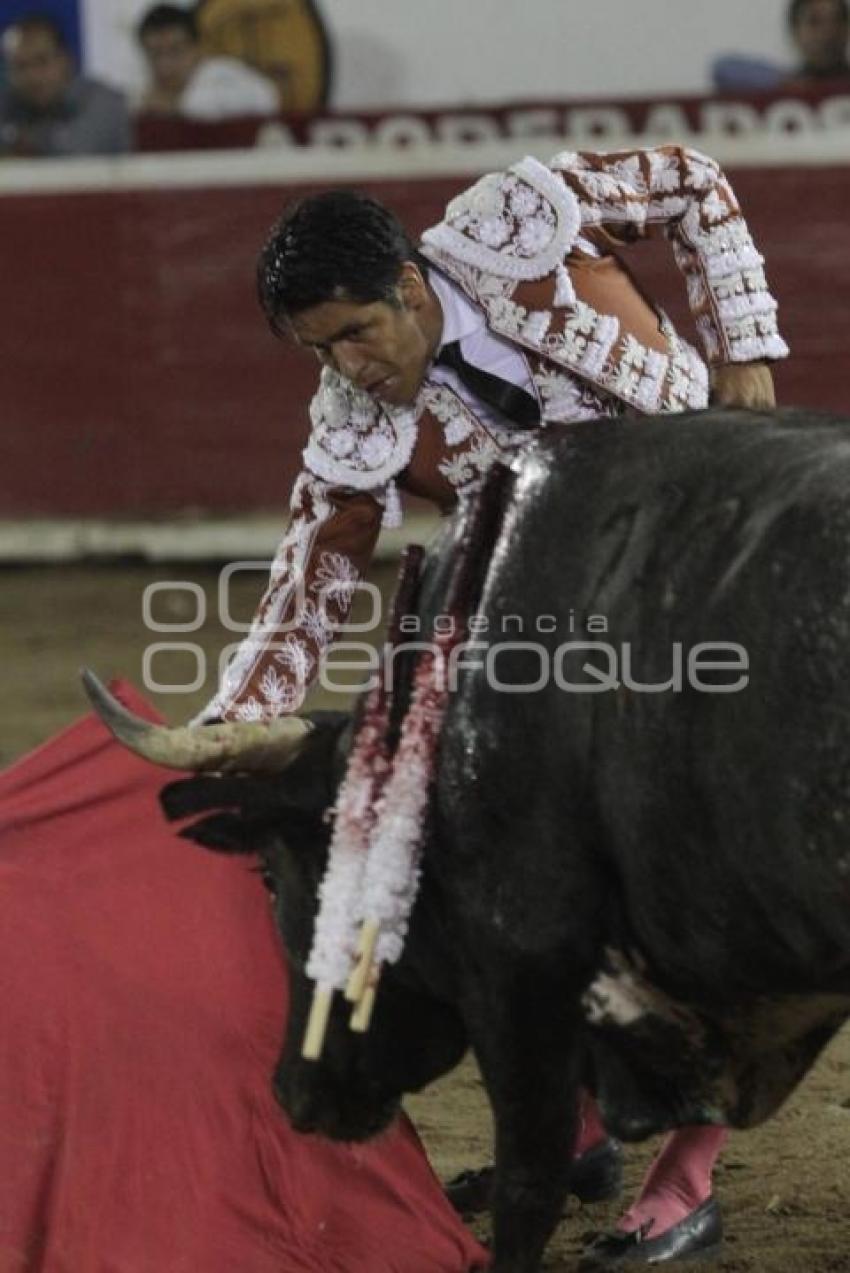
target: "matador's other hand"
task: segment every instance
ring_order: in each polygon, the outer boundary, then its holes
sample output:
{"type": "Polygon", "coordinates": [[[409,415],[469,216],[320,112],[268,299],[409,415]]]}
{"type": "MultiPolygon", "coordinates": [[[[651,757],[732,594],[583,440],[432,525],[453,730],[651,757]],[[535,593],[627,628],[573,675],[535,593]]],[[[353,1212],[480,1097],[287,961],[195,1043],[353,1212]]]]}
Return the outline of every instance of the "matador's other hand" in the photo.
{"type": "Polygon", "coordinates": [[[712,372],[712,389],[711,400],[713,405],[768,410],[777,407],[773,378],[768,365],[762,362],[723,364],[715,367],[712,372]]]}

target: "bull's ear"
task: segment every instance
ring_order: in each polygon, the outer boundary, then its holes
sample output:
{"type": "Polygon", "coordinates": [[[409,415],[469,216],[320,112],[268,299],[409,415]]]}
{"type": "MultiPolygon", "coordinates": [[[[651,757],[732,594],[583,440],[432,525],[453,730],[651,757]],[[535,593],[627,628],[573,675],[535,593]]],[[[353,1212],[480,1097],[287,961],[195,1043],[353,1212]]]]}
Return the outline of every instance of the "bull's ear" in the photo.
{"type": "Polygon", "coordinates": [[[244,777],[221,777],[204,775],[176,781],[167,785],[160,793],[160,802],[167,819],[177,821],[203,813],[210,815],[193,822],[179,832],[182,837],[219,852],[248,853],[258,850],[267,839],[269,830],[284,819],[275,780],[244,777]]]}
{"type": "Polygon", "coordinates": [[[254,816],[271,816],[280,811],[292,809],[322,814],[332,804],[344,767],[351,721],[350,713],[316,712],[307,716],[313,725],[302,754],[280,773],[263,775],[244,774],[224,775],[212,774],[196,775],[167,784],[160,792],[160,801],[168,820],[176,820],[209,810],[229,808],[254,816]]]}
{"type": "Polygon", "coordinates": [[[283,781],[289,806],[306,812],[323,813],[335,803],[337,788],[342,780],[351,739],[352,719],[351,712],[315,711],[303,715],[313,726],[302,752],[287,769],[283,781]]]}
{"type": "Polygon", "coordinates": [[[326,841],[324,814],[333,803],[344,766],[351,720],[349,713],[317,712],[310,715],[312,727],[303,752],[282,773],[270,775],[198,775],[167,784],[160,793],[160,802],[168,820],[175,821],[208,813],[180,831],[180,835],[213,850],[231,853],[263,852],[267,845],[282,838],[292,849],[314,855],[326,841]]]}
{"type": "Polygon", "coordinates": [[[275,791],[273,780],[264,780],[247,777],[228,777],[212,775],[199,775],[170,782],[160,792],[160,803],[167,818],[174,821],[213,809],[232,808],[242,810],[246,808],[264,809],[275,803],[274,798],[275,791]]]}
{"type": "Polygon", "coordinates": [[[284,842],[296,848],[306,845],[311,853],[325,840],[323,810],[319,812],[301,810],[287,802],[276,789],[272,780],[259,781],[233,778],[197,777],[169,784],[160,794],[160,801],[169,820],[178,821],[203,812],[208,814],[191,822],[179,831],[179,835],[212,850],[234,854],[265,853],[272,844],[284,842]]]}
{"type": "Polygon", "coordinates": [[[261,831],[249,821],[236,814],[224,812],[210,816],[193,823],[179,832],[180,837],[189,840],[211,850],[231,854],[247,854],[262,851],[261,831]]]}

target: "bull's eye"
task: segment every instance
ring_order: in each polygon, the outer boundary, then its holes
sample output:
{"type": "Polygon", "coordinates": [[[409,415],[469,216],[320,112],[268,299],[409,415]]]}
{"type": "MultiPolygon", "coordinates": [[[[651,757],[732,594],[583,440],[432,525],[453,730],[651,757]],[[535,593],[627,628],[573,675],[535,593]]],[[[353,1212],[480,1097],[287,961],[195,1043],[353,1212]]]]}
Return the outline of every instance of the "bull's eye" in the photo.
{"type": "Polygon", "coordinates": [[[277,885],[275,876],[268,862],[263,861],[257,869],[261,877],[263,884],[270,895],[270,900],[274,901],[277,897],[277,885]]]}

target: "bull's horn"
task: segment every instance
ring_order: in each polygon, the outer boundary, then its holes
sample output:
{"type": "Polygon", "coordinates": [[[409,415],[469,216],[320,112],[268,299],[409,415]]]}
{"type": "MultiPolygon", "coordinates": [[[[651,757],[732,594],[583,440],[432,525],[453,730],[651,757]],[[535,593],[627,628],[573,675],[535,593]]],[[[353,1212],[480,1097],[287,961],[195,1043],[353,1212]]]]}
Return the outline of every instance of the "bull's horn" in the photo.
{"type": "Polygon", "coordinates": [[[84,687],[96,713],[118,741],[140,756],[156,764],[180,770],[228,772],[279,772],[292,762],[301,750],[312,727],[311,723],[291,715],[268,723],[232,723],[171,728],[155,725],[129,712],[106,688],[90,670],[82,669],[84,687]]]}

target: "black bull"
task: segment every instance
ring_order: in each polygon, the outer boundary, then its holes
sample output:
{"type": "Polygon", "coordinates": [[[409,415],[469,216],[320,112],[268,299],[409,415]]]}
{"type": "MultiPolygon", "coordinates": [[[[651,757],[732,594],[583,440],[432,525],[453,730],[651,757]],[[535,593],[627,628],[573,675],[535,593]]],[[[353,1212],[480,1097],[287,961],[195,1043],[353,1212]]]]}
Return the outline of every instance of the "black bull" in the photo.
{"type": "MultiPolygon", "coordinates": [[[[275,1086],[296,1127],[338,1138],[365,1138],[387,1124],[403,1092],[421,1087],[455,1065],[470,1045],[481,1067],[496,1123],[495,1269],[536,1270],[567,1193],[578,1082],[596,1089],[610,1131],[632,1139],[688,1122],[754,1126],[776,1110],[850,1011],[850,690],[847,677],[850,601],[850,423],[785,412],[772,417],[716,411],[675,418],[588,423],[544,433],[522,458],[479,603],[479,640],[515,642],[490,664],[463,669],[443,727],[424,858],[424,878],[403,960],[384,975],[370,1032],[352,1035],[343,1003],[336,1004],[322,1061],[299,1058],[310,988],[303,974],[328,832],[321,815],[332,802],[350,732],[344,717],[322,715],[306,752],[276,781],[195,778],[167,789],[164,800],[171,816],[226,806],[189,832],[215,848],[261,847],[277,885],[277,915],[292,964],[292,1016],[275,1086]],[[578,639],[601,643],[597,651],[560,650],[578,639]],[[665,689],[634,688],[669,682],[680,656],[681,682],[665,689]]],[[[433,617],[464,517],[449,526],[430,564],[421,611],[433,617]]]]}

